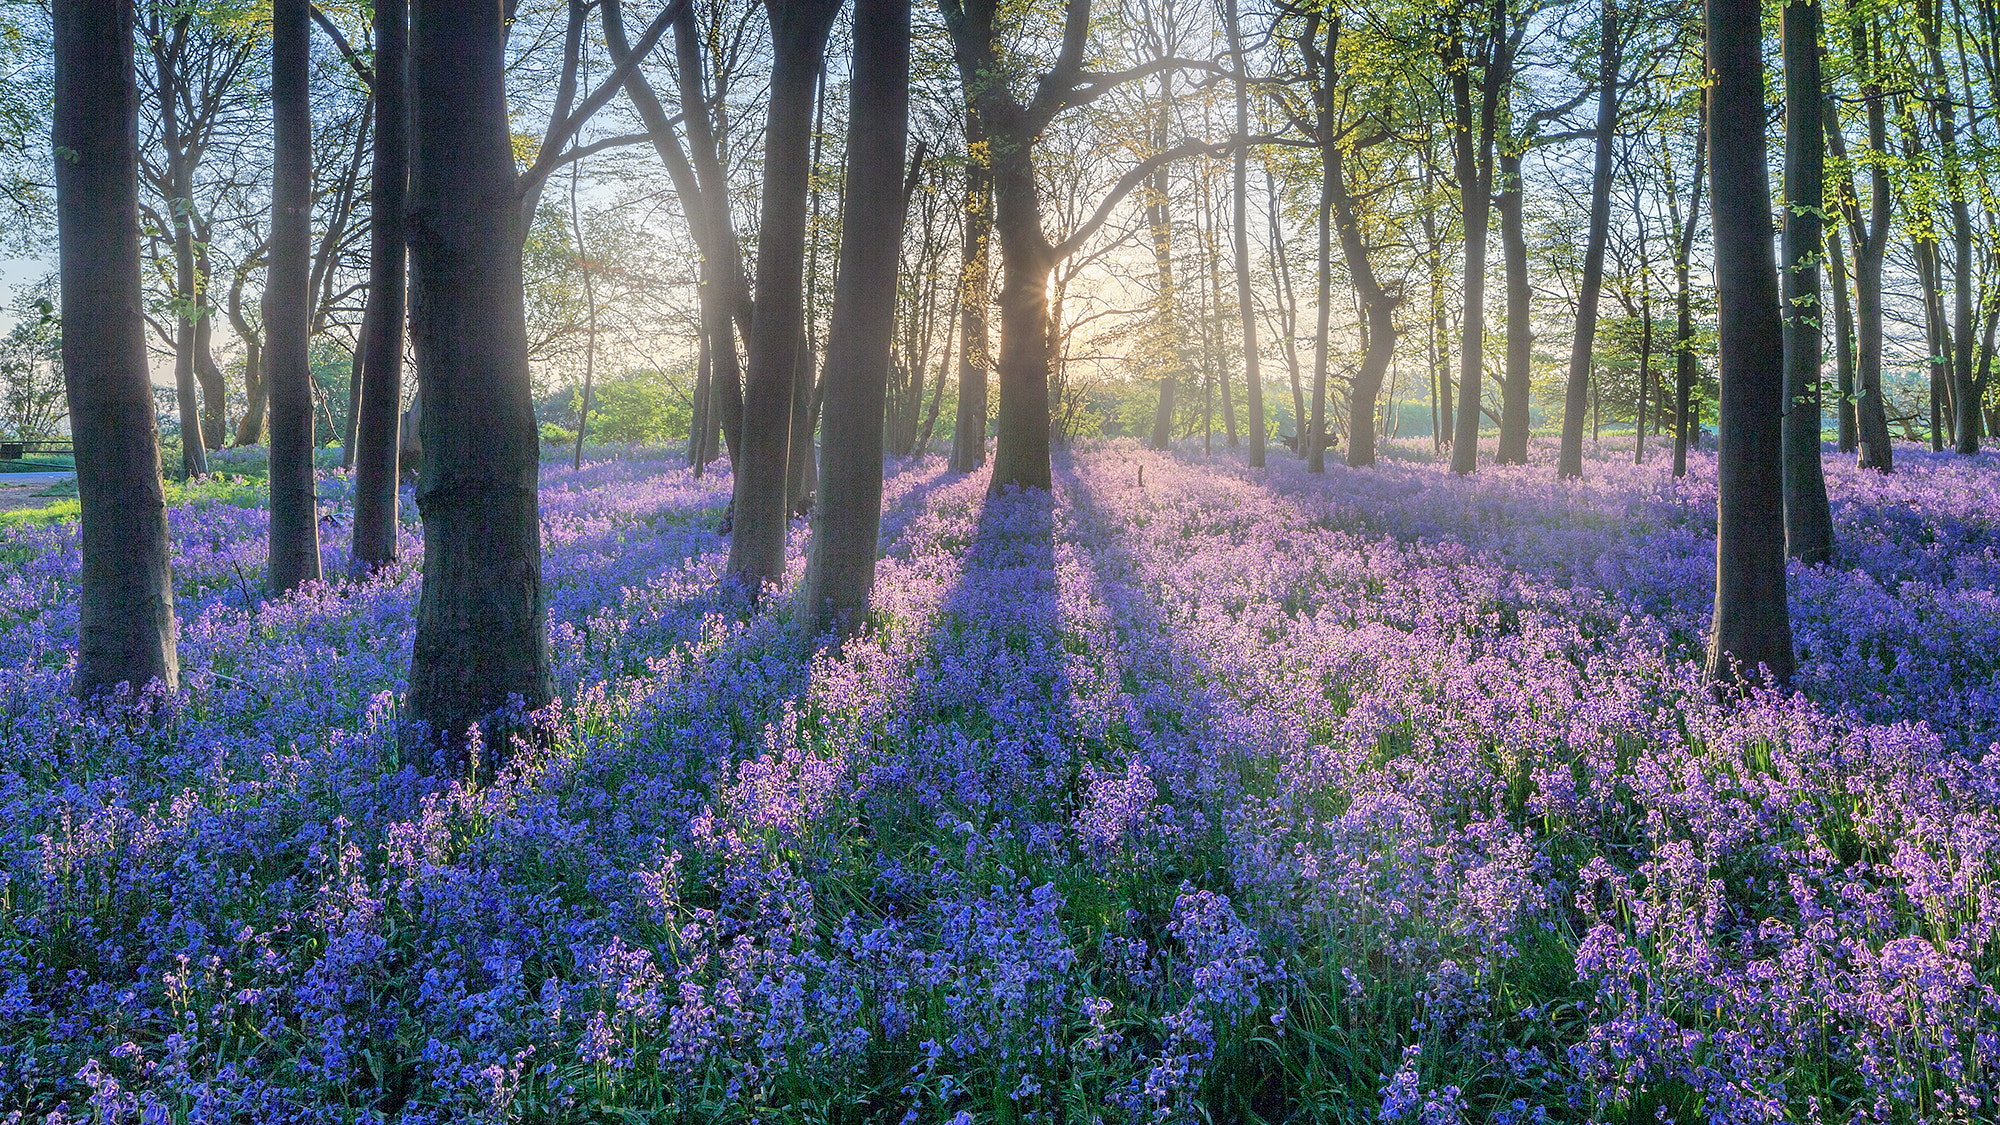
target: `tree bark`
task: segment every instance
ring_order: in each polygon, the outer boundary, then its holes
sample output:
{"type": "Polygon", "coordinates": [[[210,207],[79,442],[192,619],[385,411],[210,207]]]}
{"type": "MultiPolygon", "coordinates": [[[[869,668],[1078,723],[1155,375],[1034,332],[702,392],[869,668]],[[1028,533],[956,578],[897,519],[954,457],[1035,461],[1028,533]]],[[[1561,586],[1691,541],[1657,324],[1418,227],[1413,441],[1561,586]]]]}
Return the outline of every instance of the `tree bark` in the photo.
{"type": "Polygon", "coordinates": [[[1041,229],[1030,147],[1017,130],[995,130],[1007,143],[998,146],[992,162],[995,184],[997,230],[1002,246],[1000,386],[992,488],[995,493],[1009,486],[1049,490],[1052,486],[1050,458],[1049,361],[1047,333],[1049,276],[1055,265],[1054,253],[1041,229]]]}
{"type": "Polygon", "coordinates": [[[1856,447],[1854,316],[1849,297],[1847,270],[1837,222],[1824,229],[1827,265],[1831,277],[1833,296],[1838,427],[1837,432],[1837,448],[1844,453],[1853,453],[1856,447]]]}
{"type": "Polygon", "coordinates": [[[839,0],[767,0],[773,40],[773,60],[767,116],[754,317],[750,335],[740,457],[734,467],[734,519],[728,565],[729,573],[753,591],[783,578],[788,517],[787,490],[795,392],[800,383],[799,358],[804,338],[803,308],[804,256],[811,161],[812,119],[819,66],[839,0]]]}
{"type": "Polygon", "coordinates": [[[1506,364],[1503,378],[1501,417],[1495,464],[1526,464],[1530,431],[1532,328],[1532,287],[1529,277],[1523,210],[1523,186],[1520,173],[1521,154],[1501,151],[1498,158],[1502,184],[1494,203],[1499,214],[1506,287],[1506,364]]]}
{"type": "Polygon", "coordinates": [[[1247,223],[1248,81],[1241,33],[1238,0],[1225,0],[1225,19],[1232,65],[1236,75],[1235,90],[1236,134],[1247,142],[1238,146],[1233,163],[1233,207],[1234,259],[1245,368],[1246,408],[1249,444],[1248,463],[1253,468],[1265,467],[1267,438],[1255,307],[1253,296],[1247,223]]]}
{"type": "Polygon", "coordinates": [[[1366,335],[1363,358],[1353,380],[1350,399],[1347,465],[1358,467],[1374,464],[1376,451],[1375,414],[1383,379],[1394,356],[1397,340],[1392,311],[1397,301],[1377,280],[1362,234],[1352,195],[1344,176],[1344,151],[1336,146],[1327,151],[1325,174],[1332,202],[1332,211],[1350,278],[1362,306],[1366,335]]]}
{"type": "Polygon", "coordinates": [[[142,314],[138,212],[137,93],[133,54],[134,12],[132,0],[55,0],[52,10],[54,81],[53,144],[64,157],[55,161],[63,360],[80,500],[79,648],[73,692],[87,701],[127,683],[136,691],[157,680],[171,693],[178,688],[177,635],[159,443],[142,314]]]}
{"type": "Polygon", "coordinates": [[[1824,138],[1820,68],[1821,11],[1818,0],[1791,0],[1783,6],[1781,35],[1786,89],[1782,308],[1785,385],[1782,421],[1784,521],[1787,554],[1807,565],[1818,565],[1832,558],[1833,531],[1821,457],[1822,413],[1820,382],[1822,358],[1820,260],[1823,253],[1822,229],[1824,138]]]}
{"type": "Polygon", "coordinates": [[[806,579],[806,626],[813,635],[832,628],[846,635],[864,621],[874,577],[881,512],[884,405],[894,323],[896,287],[905,214],[897,176],[907,136],[911,24],[911,0],[856,0],[853,22],[855,53],[851,80],[845,205],[842,209],[840,266],[827,347],[824,414],[825,442],[821,494],[816,501],[806,579]]]}
{"type": "Polygon", "coordinates": [[[1718,313],[1718,524],[1716,597],[1706,674],[1716,683],[1765,678],[1777,687],[1789,686],[1794,660],[1786,596],[1782,416],[1785,376],[1765,139],[1761,15],[1759,0],[1709,0],[1706,13],[1708,62],[1714,83],[1710,91],[1711,203],[1718,313]]]}
{"type": "Polygon", "coordinates": [[[408,180],[407,97],[407,6],[404,0],[375,0],[375,141],[371,186],[370,277],[361,370],[362,395],[356,421],[353,563],[356,574],[365,574],[394,561],[397,554],[401,388],[406,312],[406,258],[404,206],[408,180]]]}
{"type": "MultiPolygon", "coordinates": [[[[1841,184],[1846,218],[1855,248],[1855,291],[1857,340],[1855,406],[1857,421],[1857,464],[1885,472],[1893,470],[1893,455],[1881,382],[1883,339],[1882,272],[1892,205],[1889,182],[1881,161],[1887,158],[1887,128],[1882,87],[1870,64],[1870,28],[1858,21],[1852,30],[1872,158],[1869,162],[1870,206],[1866,221],[1849,184],[1841,184]]],[[[1835,111],[1825,114],[1829,146],[1836,159],[1846,162],[1845,140],[1835,111]]]]}
{"type": "Polygon", "coordinates": [[[1507,19],[1508,0],[1493,0],[1484,53],[1478,128],[1474,133],[1469,61],[1460,56],[1451,78],[1456,124],[1454,156],[1460,189],[1465,247],[1459,395],[1451,469],[1460,476],[1476,470],[1483,380],[1484,302],[1487,242],[1493,175],[1493,153],[1498,98],[1513,70],[1507,19]]]}
{"type": "Polygon", "coordinates": [[[1686,477],[1687,455],[1696,425],[1693,391],[1698,369],[1694,352],[1691,298],[1691,256],[1701,208],[1702,191],[1705,184],[1704,167],[1708,149],[1707,108],[1704,104],[1695,144],[1694,165],[1688,210],[1684,222],[1677,198],[1676,181],[1670,166],[1665,175],[1674,254],[1676,323],[1675,346],[1675,420],[1673,477],[1686,477]]]}
{"type": "Polygon", "coordinates": [[[1557,476],[1573,479],[1583,476],[1582,451],[1583,416],[1593,363],[1594,341],[1610,212],[1610,194],[1618,99],[1616,94],[1619,68],[1619,16],[1615,0],[1603,0],[1602,35],[1590,221],[1568,377],[1557,476]]]}
{"type": "Polygon", "coordinates": [[[412,5],[409,59],[411,122],[407,236],[411,271],[410,324],[423,409],[418,412],[423,464],[416,495],[424,526],[425,550],[408,702],[412,717],[453,742],[517,698],[530,711],[548,703],[552,695],[538,519],[538,435],[533,413],[523,300],[521,217],[504,82],[505,26],[500,8],[480,0],[418,0],[412,5]]]}
{"type": "MultiPolygon", "coordinates": [[[[1333,190],[1331,177],[1323,173],[1318,213],[1316,326],[1313,381],[1308,426],[1298,435],[1309,473],[1323,473],[1326,438],[1332,259],[1331,255],[1333,190]]],[[[1330,125],[1323,121],[1320,141],[1323,154],[1334,151],[1331,137],[1327,135],[1330,125]]]]}
{"type": "Polygon", "coordinates": [[[311,313],[310,272],[312,164],[311,159],[309,1],[274,0],[272,40],[272,95],[274,166],[272,186],[272,223],[265,291],[262,305],[270,404],[271,447],[269,460],[270,546],[267,585],[273,593],[286,593],[321,577],[313,467],[313,399],[308,351],[311,313]]]}
{"type": "Polygon", "coordinates": [[[958,295],[961,337],[958,377],[958,399],[949,467],[952,472],[970,472],[985,463],[989,364],[987,315],[990,296],[990,268],[989,245],[992,234],[993,207],[991,175],[987,149],[987,137],[977,111],[968,98],[965,121],[967,147],[964,243],[958,295]]]}

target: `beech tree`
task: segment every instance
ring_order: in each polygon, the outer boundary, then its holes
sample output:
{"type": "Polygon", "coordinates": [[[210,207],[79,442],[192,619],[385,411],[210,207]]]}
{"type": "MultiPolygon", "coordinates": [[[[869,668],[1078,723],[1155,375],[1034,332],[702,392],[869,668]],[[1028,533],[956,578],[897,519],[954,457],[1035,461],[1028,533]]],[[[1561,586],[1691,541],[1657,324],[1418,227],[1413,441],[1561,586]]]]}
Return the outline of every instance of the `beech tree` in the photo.
{"type": "Polygon", "coordinates": [[[177,635],[158,438],[141,307],[138,213],[137,94],[132,44],[135,17],[132,0],[53,0],[54,110],[53,120],[64,376],[69,402],[80,506],[79,647],[74,692],[87,700],[127,683],[137,690],[158,680],[169,692],[178,688],[177,635]]]}
{"type": "MultiPolygon", "coordinates": [[[[729,573],[754,591],[783,577],[788,513],[788,471],[794,433],[794,399],[800,384],[811,385],[798,368],[805,329],[803,301],[805,241],[811,161],[813,112],[820,60],[842,0],[767,0],[773,51],[761,194],[754,318],[749,340],[741,450],[734,463],[734,518],[728,563],[729,573]]],[[[893,167],[900,172],[900,154],[893,167]]]]}
{"type": "Polygon", "coordinates": [[[266,581],[273,592],[287,592],[321,577],[313,467],[313,410],[309,356],[311,307],[310,278],[312,159],[311,154],[309,0],[273,0],[272,91],[274,154],[271,233],[263,306],[271,437],[268,477],[270,502],[270,555],[266,581]]]}
{"type": "Polygon", "coordinates": [[[1767,675],[1775,686],[1788,686],[1795,665],[1786,597],[1785,532],[1781,423],[1786,379],[1765,140],[1760,0],[1707,0],[1707,53],[1713,85],[1709,97],[1710,190],[1718,313],[1718,515],[1716,595],[1707,672],[1717,682],[1767,675]]]}
{"type": "Polygon", "coordinates": [[[533,710],[552,698],[538,519],[538,435],[534,419],[523,301],[521,211],[506,98],[503,53],[506,26],[500,6],[481,0],[417,0],[410,6],[409,77],[412,106],[408,228],[411,276],[410,325],[425,408],[419,413],[424,461],[416,492],[426,545],[408,692],[410,714],[452,740],[515,700],[533,710]]]}
{"type": "Polygon", "coordinates": [[[357,362],[360,393],[355,416],[353,555],[355,571],[364,574],[392,562],[397,554],[401,381],[406,311],[406,254],[403,225],[408,173],[406,73],[407,11],[405,0],[374,0],[375,137],[370,196],[370,271],[364,337],[357,362]]]}
{"type": "Polygon", "coordinates": [[[1822,431],[1820,262],[1823,250],[1821,231],[1825,142],[1821,117],[1823,93],[1820,70],[1820,9],[1818,0],[1787,0],[1782,11],[1781,36],[1785,82],[1785,127],[1782,309],[1785,382],[1782,412],[1784,525],[1787,555],[1809,565],[1827,562],[1833,552],[1833,531],[1821,456],[1822,431]]]}
{"type": "Polygon", "coordinates": [[[824,448],[819,497],[814,507],[803,620],[813,634],[830,628],[849,633],[861,625],[874,579],[882,495],[884,405],[894,323],[896,287],[907,196],[898,175],[908,134],[911,0],[855,0],[853,24],[854,57],[848,121],[846,204],[842,213],[840,269],[833,307],[825,367],[824,448]]]}
{"type": "Polygon", "coordinates": [[[1595,153],[1589,226],[1565,398],[1558,475],[1569,479],[1582,477],[1582,435],[1586,397],[1592,368],[1595,333],[1610,212],[1610,199],[1616,138],[1620,52],[1619,16],[1616,0],[1603,0],[1597,124],[1594,134],[1595,153]]]}

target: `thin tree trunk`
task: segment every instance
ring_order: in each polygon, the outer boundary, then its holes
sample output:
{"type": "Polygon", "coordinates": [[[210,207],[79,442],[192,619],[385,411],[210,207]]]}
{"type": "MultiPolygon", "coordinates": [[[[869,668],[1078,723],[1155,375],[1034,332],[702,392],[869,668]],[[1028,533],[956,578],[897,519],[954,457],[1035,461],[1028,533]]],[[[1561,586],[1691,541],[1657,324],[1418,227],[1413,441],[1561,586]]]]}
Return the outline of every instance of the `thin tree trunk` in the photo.
{"type": "Polygon", "coordinates": [[[598,316],[593,266],[590,260],[578,209],[577,188],[583,163],[579,161],[572,166],[569,206],[572,231],[576,246],[585,297],[587,322],[585,364],[573,458],[573,471],[580,470],[592,400],[595,357],[597,348],[598,316]]]}
{"type": "Polygon", "coordinates": [[[812,118],[819,65],[839,0],[804,0],[800,3],[766,0],[773,35],[773,61],[767,117],[754,319],[750,338],[740,457],[734,467],[734,519],[727,571],[753,592],[784,577],[788,514],[787,487],[794,404],[805,325],[803,319],[804,252],[811,167],[812,118]]]}
{"type": "Polygon", "coordinates": [[[825,419],[826,438],[822,493],[815,506],[806,580],[806,628],[814,635],[829,628],[850,633],[863,622],[873,584],[881,513],[883,411],[894,324],[896,286],[905,209],[891,204],[907,133],[911,27],[911,0],[856,0],[847,157],[847,206],[842,207],[841,262],[827,347],[825,419]]]}
{"type": "MultiPolygon", "coordinates": [[[[1875,158],[1869,162],[1870,212],[1864,223],[1858,200],[1849,198],[1845,209],[1855,249],[1855,283],[1857,343],[1855,405],[1857,417],[1857,464],[1885,472],[1893,470],[1893,452],[1887,422],[1881,378],[1883,342],[1882,272],[1892,203],[1887,175],[1880,161],[1887,157],[1887,129],[1882,87],[1870,64],[1870,28],[1858,21],[1852,30],[1870,146],[1875,158]]],[[[1826,114],[1829,146],[1835,158],[1845,163],[1845,140],[1835,112],[1826,114]]]]}
{"type": "Polygon", "coordinates": [[[1758,0],[1709,0],[1706,17],[1709,67],[1715,81],[1710,94],[1711,202],[1718,312],[1718,521],[1716,598],[1706,674],[1717,682],[1766,677],[1779,688],[1789,684],[1794,662],[1786,595],[1782,433],[1785,375],[1765,143],[1761,11],[1758,0]]]}
{"type": "Polygon", "coordinates": [[[1238,446],[1237,420],[1231,389],[1223,323],[1223,301],[1220,277],[1220,256],[1217,209],[1204,190],[1208,227],[1208,247],[1210,286],[1210,308],[1215,367],[1224,416],[1227,446],[1232,449],[1238,446]]]}
{"type": "Polygon", "coordinates": [[[272,34],[272,94],[274,165],[272,189],[272,225],[263,312],[270,401],[271,444],[269,461],[270,549],[267,583],[273,593],[289,592],[321,577],[313,467],[313,397],[308,351],[311,314],[310,270],[311,208],[310,29],[308,0],[274,0],[272,34]]]}
{"type": "Polygon", "coordinates": [[[985,131],[975,107],[967,102],[965,122],[968,156],[965,167],[966,187],[963,252],[958,290],[959,318],[962,339],[958,371],[958,400],[949,468],[952,472],[967,473],[985,464],[989,365],[987,315],[990,296],[990,267],[989,246],[993,231],[992,181],[985,131]]]}
{"type": "Polygon", "coordinates": [[[404,203],[408,182],[407,6],[404,0],[375,0],[375,146],[370,191],[370,278],[361,361],[361,399],[355,430],[355,480],[353,565],[362,575],[393,562],[397,556],[401,392],[406,310],[406,250],[404,238],[404,203]]]}
{"type": "Polygon", "coordinates": [[[410,34],[411,170],[409,186],[410,322],[424,407],[419,413],[423,467],[416,495],[424,526],[425,549],[409,690],[410,715],[454,741],[515,700],[532,712],[552,698],[538,515],[538,435],[533,413],[523,300],[521,217],[505,89],[502,12],[482,0],[415,0],[410,34]]]}
{"type": "Polygon", "coordinates": [[[216,363],[212,349],[215,308],[209,298],[209,287],[213,277],[203,251],[196,256],[196,273],[198,289],[194,330],[194,375],[200,390],[203,408],[201,422],[204,443],[208,449],[221,449],[227,443],[228,431],[226,412],[227,398],[227,378],[216,363]]]}
{"type": "Polygon", "coordinates": [[[1848,276],[1840,238],[1838,222],[1824,228],[1827,264],[1832,283],[1834,316],[1838,430],[1836,447],[1843,453],[1855,452],[1856,445],[1854,317],[1849,299],[1848,276]]]}
{"type": "Polygon", "coordinates": [[[1823,246],[1821,217],[1825,139],[1821,113],[1820,46],[1821,12],[1818,0],[1792,0],[1783,7],[1781,32],[1786,95],[1785,140],[1782,314],[1785,387],[1783,422],[1784,525],[1787,554],[1809,566],[1825,562],[1832,556],[1833,531],[1821,457],[1822,415],[1820,384],[1822,358],[1820,262],[1823,246]]]}
{"type": "Polygon", "coordinates": [[[1594,341],[1610,212],[1610,196],[1618,100],[1616,93],[1619,67],[1619,18],[1616,0],[1603,0],[1602,31],[1592,198],[1589,229],[1569,371],[1558,470],[1559,478],[1582,478],[1582,433],[1584,401],[1593,364],[1594,341]]]}
{"type": "Polygon", "coordinates": [[[1708,146],[1707,109],[1704,105],[1696,139],[1692,186],[1685,221],[1679,208],[1675,178],[1669,166],[1665,176],[1674,253],[1676,326],[1675,343],[1675,420],[1673,477],[1686,477],[1689,445],[1695,440],[1695,402],[1693,393],[1697,370],[1692,319],[1690,261],[1701,208],[1702,192],[1705,184],[1704,167],[1708,146]]]}
{"type": "MultiPolygon", "coordinates": [[[[1174,435],[1177,389],[1184,362],[1184,351],[1178,330],[1175,281],[1172,259],[1171,228],[1167,194],[1170,182],[1167,168],[1162,167],[1147,186],[1146,214],[1154,252],[1158,287],[1151,331],[1165,342],[1156,347],[1155,360],[1165,360],[1167,368],[1159,380],[1157,404],[1151,441],[1152,448],[1162,450],[1170,448],[1174,435]]],[[[1168,111],[1171,101],[1170,88],[1164,89],[1154,142],[1155,150],[1165,147],[1168,111]]]]}
{"type": "Polygon", "coordinates": [[[52,8],[54,83],[53,144],[68,157],[55,161],[63,367],[80,502],[79,641],[73,692],[87,701],[129,683],[136,692],[157,680],[170,694],[178,689],[177,634],[160,452],[142,312],[138,210],[137,93],[133,51],[134,11],[131,0],[54,0],[52,8]]]}
{"type": "MultiPolygon", "coordinates": [[[[1326,442],[1326,406],[1328,373],[1331,293],[1331,219],[1334,189],[1330,175],[1323,174],[1318,216],[1317,270],[1318,279],[1313,382],[1309,426],[1298,436],[1307,461],[1307,472],[1323,473],[1326,442]]],[[[1335,152],[1326,133],[1328,126],[1322,123],[1321,151],[1324,155],[1335,152]]]]}
{"type": "Polygon", "coordinates": [[[1288,257],[1282,236],[1280,209],[1274,179],[1266,167],[1267,213],[1272,256],[1275,260],[1280,284],[1278,294],[1283,346],[1294,410],[1294,452],[1303,458],[1307,453],[1303,438],[1307,416],[1303,391],[1301,366],[1297,352],[1296,330],[1297,324],[1297,303],[1292,285],[1288,257]]]}
{"type": "Polygon", "coordinates": [[[1506,365],[1503,379],[1501,418],[1495,464],[1526,464],[1530,424],[1530,367],[1533,343],[1532,316],[1533,291],[1529,277],[1523,210],[1523,185],[1520,172],[1521,154],[1502,151],[1498,157],[1502,186],[1495,199],[1495,209],[1499,212],[1506,285],[1506,365]]]}
{"type": "MultiPolygon", "coordinates": [[[[791,430],[787,463],[787,512],[794,514],[806,514],[818,485],[818,459],[815,439],[824,388],[819,381],[818,328],[819,323],[821,194],[819,181],[826,93],[826,65],[822,57],[817,77],[812,129],[808,225],[808,259],[805,271],[801,345],[795,364],[791,430]]],[[[842,264],[836,255],[832,270],[837,279],[842,264]]],[[[839,209],[844,211],[845,184],[839,209]]],[[[898,168],[902,164],[900,150],[897,155],[898,168]]]]}
{"type": "Polygon", "coordinates": [[[1238,0],[1225,0],[1225,15],[1232,66],[1236,74],[1235,91],[1236,133],[1240,142],[1235,151],[1233,166],[1233,208],[1234,260],[1244,356],[1248,436],[1250,442],[1248,464],[1255,469],[1267,465],[1267,439],[1256,318],[1252,287],[1247,222],[1247,168],[1249,124],[1248,117],[1248,81],[1240,27],[1238,0]]]}

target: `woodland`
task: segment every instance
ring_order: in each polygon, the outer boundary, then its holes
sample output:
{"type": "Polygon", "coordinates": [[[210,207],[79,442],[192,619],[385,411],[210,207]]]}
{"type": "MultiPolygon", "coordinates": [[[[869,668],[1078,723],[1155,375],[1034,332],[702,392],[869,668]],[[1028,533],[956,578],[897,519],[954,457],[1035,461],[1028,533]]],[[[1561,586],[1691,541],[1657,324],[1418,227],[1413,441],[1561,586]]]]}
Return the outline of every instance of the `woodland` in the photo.
{"type": "Polygon", "coordinates": [[[0,1125],[255,1122],[1307,1123],[1946,1122],[2000,1117],[2000,453],[2000,197],[2000,3],[1995,0],[83,0],[0,0],[0,772],[0,1125]]]}

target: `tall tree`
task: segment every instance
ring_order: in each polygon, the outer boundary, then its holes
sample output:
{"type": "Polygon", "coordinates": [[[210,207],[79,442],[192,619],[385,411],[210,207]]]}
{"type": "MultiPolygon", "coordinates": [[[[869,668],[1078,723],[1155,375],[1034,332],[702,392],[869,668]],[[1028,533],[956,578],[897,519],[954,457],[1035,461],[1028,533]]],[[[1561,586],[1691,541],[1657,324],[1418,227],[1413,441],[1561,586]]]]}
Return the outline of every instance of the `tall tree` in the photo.
{"type": "Polygon", "coordinates": [[[1225,0],[1224,8],[1231,64],[1235,77],[1235,130],[1239,143],[1233,160],[1232,214],[1237,296],[1244,356],[1249,447],[1248,462],[1252,468],[1265,466],[1267,441],[1255,306],[1253,298],[1247,214],[1247,174],[1249,122],[1249,76],[1246,66],[1239,12],[1239,0],[1225,0]]]}
{"type": "Polygon", "coordinates": [[[1032,81],[1033,94],[1025,103],[1016,99],[996,0],[940,0],[940,9],[953,44],[962,81],[971,93],[986,135],[996,206],[995,226],[1002,246],[1000,389],[992,490],[1015,487],[1048,489],[1052,484],[1048,284],[1055,265],[1088,243],[1122,199],[1171,161],[1196,154],[1221,155],[1229,146],[1190,142],[1151,154],[1130,170],[1106,193],[1095,213],[1056,244],[1042,227],[1033,146],[1059,114],[1092,101],[1121,83],[1184,67],[1186,60],[1164,56],[1117,72],[1092,72],[1083,65],[1091,26],[1091,0],[1066,0],[1059,54],[1052,68],[1032,81]]]}
{"type": "Polygon", "coordinates": [[[62,354],[80,502],[79,650],[74,692],[86,700],[126,682],[136,689],[158,680],[170,691],[178,687],[177,635],[158,438],[141,309],[138,213],[137,93],[132,45],[135,19],[132,0],[53,0],[54,125],[59,253],[62,354]]]}
{"type": "Polygon", "coordinates": [[[404,0],[374,0],[375,137],[370,196],[371,220],[370,280],[360,358],[361,395],[355,418],[355,492],[353,526],[353,556],[356,572],[366,573],[392,562],[397,555],[398,458],[406,283],[406,248],[404,240],[404,205],[408,176],[406,51],[407,47],[407,6],[404,0]]]}
{"type": "Polygon", "coordinates": [[[270,404],[271,440],[268,477],[270,501],[270,552],[266,583],[273,592],[287,592],[321,577],[313,467],[313,410],[309,348],[312,303],[310,285],[312,163],[309,0],[274,0],[272,40],[272,100],[274,161],[269,259],[262,307],[270,404]]]}
{"type": "Polygon", "coordinates": [[[1785,381],[1782,424],[1784,521],[1787,554],[1810,566],[1827,561],[1832,555],[1833,531],[1821,457],[1822,407],[1820,384],[1822,357],[1820,261],[1823,253],[1822,222],[1825,139],[1821,117],[1823,93],[1820,74],[1820,9],[1818,0],[1787,0],[1782,11],[1781,37],[1785,86],[1785,127],[1782,314],[1785,381]]]}
{"type": "Polygon", "coordinates": [[[1604,0],[1602,10],[1598,105],[1590,219],[1568,375],[1558,468],[1560,478],[1582,477],[1582,435],[1587,394],[1593,367],[1595,333],[1609,219],[1618,100],[1619,46],[1619,15],[1616,0],[1604,0]]]}
{"type": "Polygon", "coordinates": [[[824,447],[820,495],[815,503],[806,581],[806,620],[814,634],[831,627],[848,633],[861,625],[873,583],[881,512],[884,404],[894,322],[896,287],[907,197],[896,176],[907,137],[911,27],[911,0],[856,0],[853,18],[854,59],[850,92],[845,206],[842,215],[840,262],[825,368],[824,447]]]}
{"type": "Polygon", "coordinates": [[[1847,148],[1837,111],[1824,113],[1829,149],[1842,171],[1836,189],[1854,249],[1857,354],[1854,398],[1857,422],[1858,465],[1887,472],[1894,468],[1881,375],[1883,352],[1883,267],[1890,230],[1892,199],[1886,163],[1889,158],[1885,98],[1879,70],[1880,29],[1858,15],[1849,28],[1866,122],[1868,145],[1866,162],[1870,185],[1869,212],[1865,218],[1848,170],[1847,148]]]}
{"type": "MultiPolygon", "coordinates": [[[[1485,12],[1473,8],[1474,28],[1455,27],[1442,38],[1453,109],[1453,166],[1459,183],[1465,251],[1458,406],[1451,464],[1452,471],[1462,475],[1476,470],[1483,384],[1484,304],[1487,240],[1493,184],[1496,119],[1501,96],[1513,72],[1516,37],[1510,26],[1508,0],[1485,0],[1485,12]],[[1471,73],[1477,68],[1480,78],[1475,99],[1471,73]]],[[[1452,23],[1463,24],[1465,12],[1453,12],[1452,23]]]]}
{"type": "Polygon", "coordinates": [[[1712,84],[1709,100],[1710,189],[1718,312],[1718,515],[1716,595],[1707,671],[1717,682],[1767,675],[1776,686],[1788,685],[1795,665],[1786,596],[1781,420],[1785,377],[1765,135],[1760,0],[1707,0],[1707,48],[1712,84]]]}
{"type": "Polygon", "coordinates": [[[517,697],[530,710],[544,706],[552,694],[538,520],[538,433],[533,414],[523,295],[521,217],[505,88],[503,12],[489,0],[415,0],[410,32],[411,165],[408,232],[411,270],[410,323],[424,408],[418,415],[424,459],[416,496],[424,526],[425,551],[408,701],[412,717],[454,740],[517,697]]]}
{"type": "Polygon", "coordinates": [[[753,327],[749,339],[741,451],[734,468],[734,519],[728,563],[728,572],[753,590],[783,577],[788,510],[787,487],[795,395],[800,381],[799,358],[805,331],[803,302],[805,237],[811,164],[812,120],[821,59],[841,0],[767,0],[773,55],[766,128],[753,327]]]}
{"type": "Polygon", "coordinates": [[[990,245],[993,229],[992,179],[986,133],[975,100],[969,92],[966,97],[964,128],[966,145],[963,247],[958,292],[961,341],[958,372],[958,398],[949,468],[954,472],[970,472],[985,463],[990,361],[987,315],[990,302],[990,245]]]}

